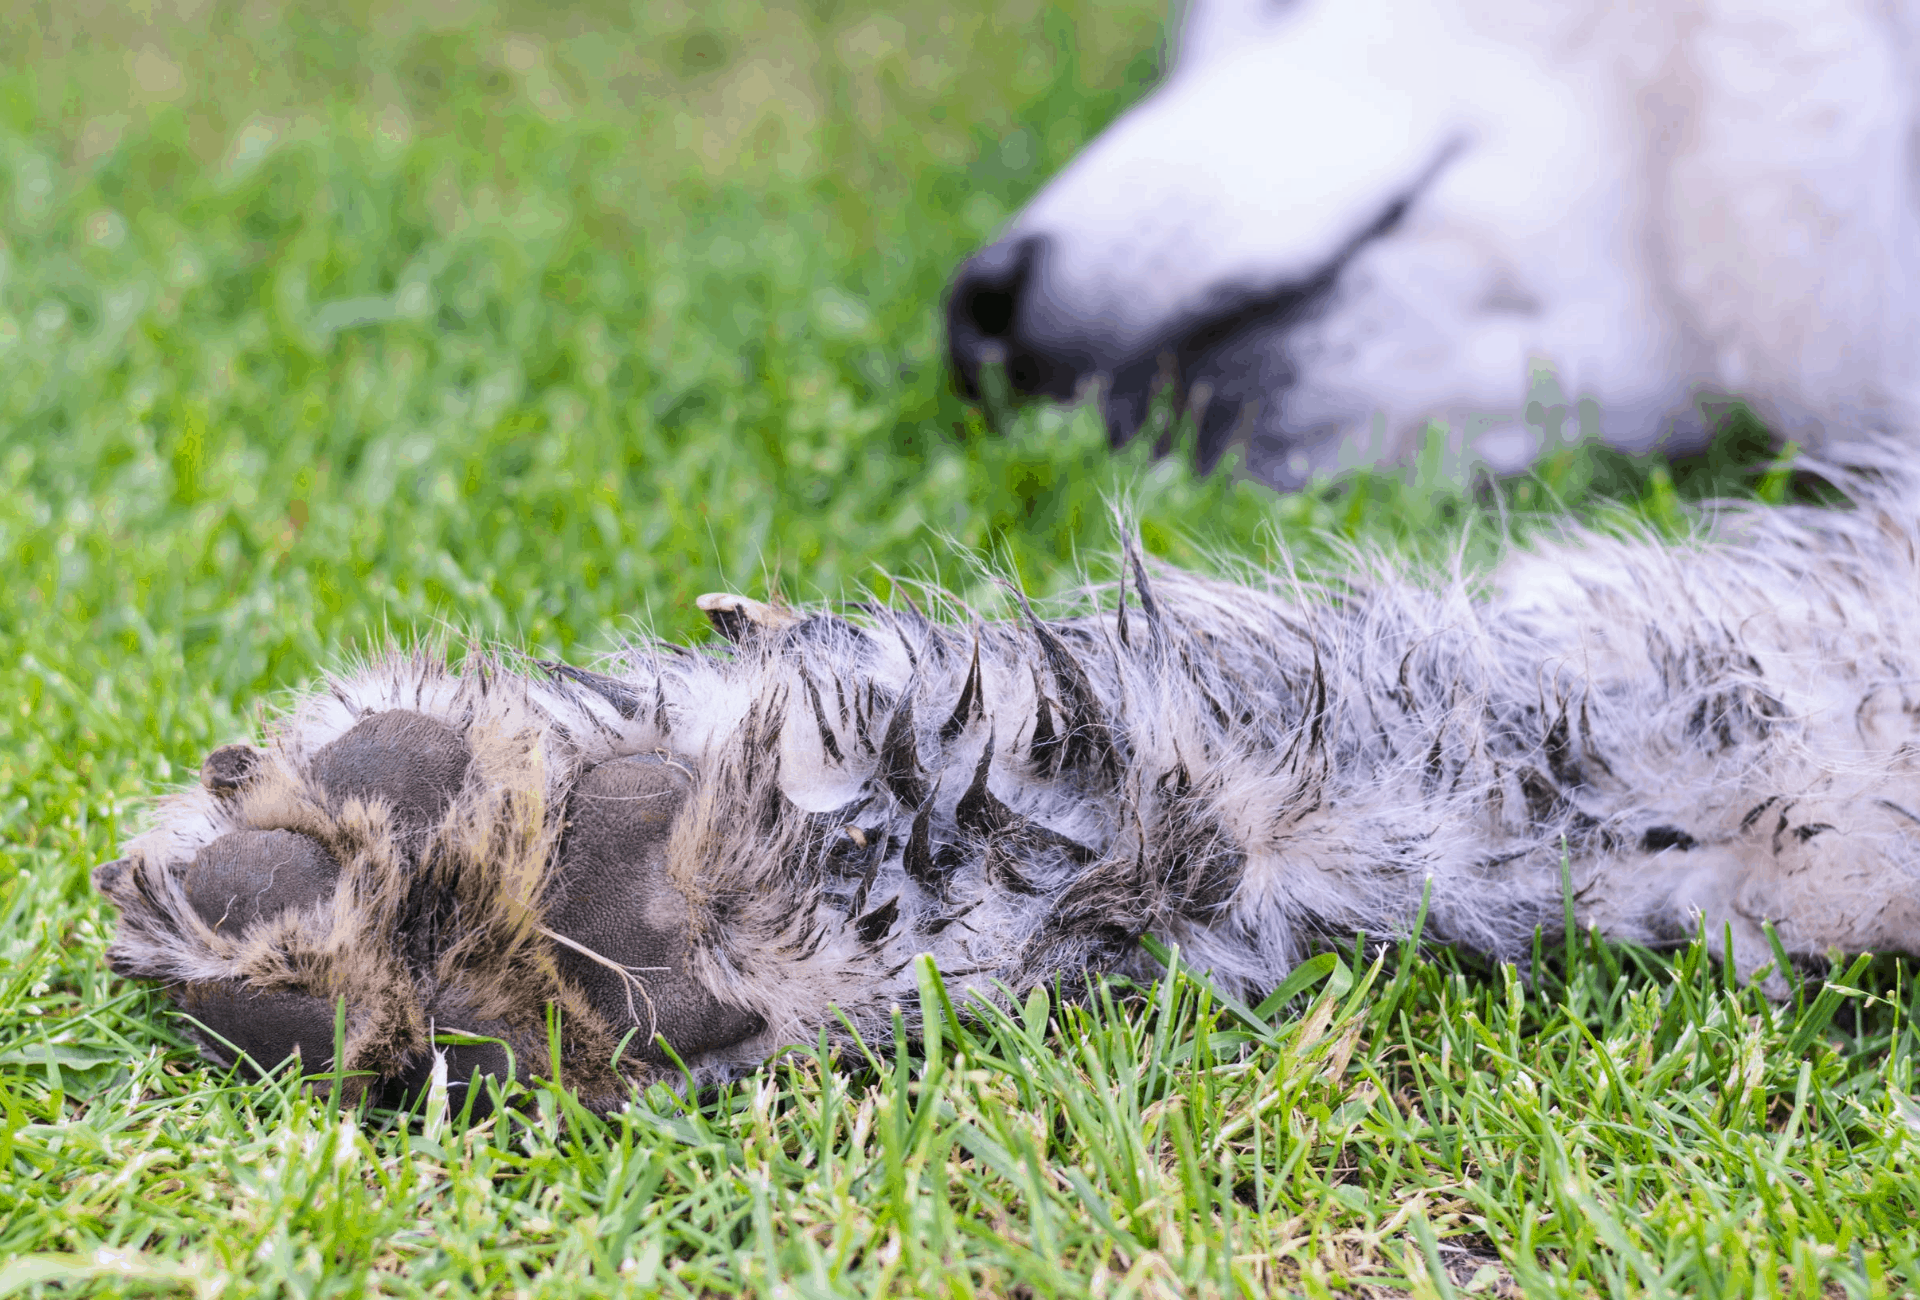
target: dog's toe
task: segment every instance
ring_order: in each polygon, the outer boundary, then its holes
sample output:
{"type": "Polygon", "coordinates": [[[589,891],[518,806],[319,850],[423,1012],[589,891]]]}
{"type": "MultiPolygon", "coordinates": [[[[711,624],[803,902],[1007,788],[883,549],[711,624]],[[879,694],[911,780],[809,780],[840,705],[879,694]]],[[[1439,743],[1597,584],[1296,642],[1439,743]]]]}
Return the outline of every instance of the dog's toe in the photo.
{"type": "Polygon", "coordinates": [[[217,796],[229,796],[241,790],[258,771],[261,757],[260,751],[242,743],[219,747],[211,752],[203,763],[200,774],[202,785],[217,796]]]}
{"type": "Polygon", "coordinates": [[[185,984],[173,990],[177,1005],[206,1031],[200,1035],[209,1054],[226,1065],[234,1062],[236,1052],[248,1058],[256,1069],[264,1072],[296,1056],[303,1070],[310,1073],[331,1068],[334,1060],[335,1010],[327,1000],[303,991],[254,989],[227,980],[185,984]]]}

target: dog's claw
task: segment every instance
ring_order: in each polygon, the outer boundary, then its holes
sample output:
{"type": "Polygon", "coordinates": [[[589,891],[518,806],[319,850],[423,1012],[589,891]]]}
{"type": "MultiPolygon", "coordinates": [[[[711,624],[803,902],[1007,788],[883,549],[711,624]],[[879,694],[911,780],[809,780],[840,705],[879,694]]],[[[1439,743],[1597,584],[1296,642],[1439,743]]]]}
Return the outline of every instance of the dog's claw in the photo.
{"type": "Polygon", "coordinates": [[[727,593],[707,593],[696,598],[696,605],[707,617],[714,630],[725,639],[737,644],[754,631],[777,632],[802,621],[800,616],[792,611],[748,598],[727,593]]]}
{"type": "Polygon", "coordinates": [[[257,770],[261,756],[258,750],[243,744],[221,746],[209,754],[203,763],[199,777],[204,788],[217,795],[226,796],[238,792],[257,770]]]}

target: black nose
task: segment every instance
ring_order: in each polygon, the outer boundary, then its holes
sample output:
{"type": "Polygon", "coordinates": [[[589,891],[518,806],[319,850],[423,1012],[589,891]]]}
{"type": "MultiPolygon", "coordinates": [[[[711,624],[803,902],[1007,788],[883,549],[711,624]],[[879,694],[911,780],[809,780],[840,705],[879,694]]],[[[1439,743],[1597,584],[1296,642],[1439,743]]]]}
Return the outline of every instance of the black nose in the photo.
{"type": "Polygon", "coordinates": [[[947,300],[947,321],[950,358],[959,392],[972,401],[982,397],[981,372],[988,365],[1002,366],[1009,387],[1017,394],[1045,395],[1063,399],[1074,397],[1080,369],[1064,358],[1050,355],[1036,344],[1032,329],[1036,275],[1045,255],[1045,241],[1036,235],[1003,240],[967,259],[954,277],[947,300]]]}

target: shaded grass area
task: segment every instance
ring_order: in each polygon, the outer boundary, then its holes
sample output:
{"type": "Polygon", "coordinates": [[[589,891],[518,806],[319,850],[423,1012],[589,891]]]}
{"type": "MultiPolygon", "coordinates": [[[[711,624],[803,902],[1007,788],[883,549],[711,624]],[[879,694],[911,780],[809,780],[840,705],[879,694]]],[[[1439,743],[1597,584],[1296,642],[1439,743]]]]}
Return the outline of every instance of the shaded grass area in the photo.
{"type": "MultiPolygon", "coordinates": [[[[1188,978],[969,1026],[835,1067],[804,1051],[695,1106],[658,1091],[606,1124],[536,1090],[527,1118],[466,1131],[442,1116],[345,1118],[292,1086],[250,1086],[199,1068],[160,996],[106,975],[100,957],[112,919],[85,880],[136,822],[140,803],[350,648],[452,630],[580,658],[623,629],[700,636],[693,595],[722,588],[815,601],[926,577],[988,610],[999,600],[978,555],[1046,594],[1103,571],[1115,498],[1128,502],[1150,551],[1180,563],[1322,561],[1353,543],[1441,558],[1465,529],[1490,554],[1494,514],[1472,490],[1379,474],[1288,499],[1106,447],[1088,416],[1029,410],[991,437],[942,379],[935,307],[946,273],[1151,77],[1158,4],[1005,6],[992,13],[765,6],[272,5],[211,1],[130,11],[39,5],[0,40],[0,1104],[0,1290],[442,1294],[472,1291],[1003,1295],[1299,1291],[1896,1295],[1920,1284],[1907,1228],[1920,1208],[1912,987],[1892,965],[1853,972],[1787,1008],[1726,987],[1696,953],[1668,962],[1575,943],[1535,986],[1394,950],[1322,960],[1275,1006],[1228,1009],[1188,978]]],[[[1503,499],[1521,510],[1574,504],[1678,528],[1687,495],[1789,489],[1737,430],[1714,459],[1680,468],[1567,452],[1503,499]]]]}

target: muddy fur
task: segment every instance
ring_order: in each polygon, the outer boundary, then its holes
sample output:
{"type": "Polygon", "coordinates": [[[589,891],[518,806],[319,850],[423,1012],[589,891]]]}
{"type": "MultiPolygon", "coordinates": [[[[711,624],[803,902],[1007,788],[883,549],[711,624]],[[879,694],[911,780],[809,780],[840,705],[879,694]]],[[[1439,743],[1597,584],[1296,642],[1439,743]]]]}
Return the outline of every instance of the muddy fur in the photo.
{"type": "Polygon", "coordinates": [[[1857,479],[1850,510],[1726,509],[1685,543],[1577,532],[1518,551],[1487,580],[1359,562],[1339,581],[1312,583],[1283,571],[1207,579],[1124,555],[1123,578],[1062,618],[932,619],[905,605],[800,613],[727,596],[701,602],[725,638],[704,649],[638,643],[594,671],[473,654],[457,669],[438,653],[395,654],[344,673],[284,716],[260,747],[217,750],[197,787],[162,799],[151,827],[95,875],[124,918],[109,957],[118,972],[167,982],[187,1009],[253,1059],[298,1053],[309,1071],[332,1066],[312,1027],[344,999],[346,1068],[387,1096],[424,1080],[435,1031],[467,1030],[505,1045],[462,1049],[452,1070],[548,1074],[549,1005],[559,1007],[563,1076],[593,1105],[610,1106],[680,1056],[697,1082],[735,1076],[787,1043],[888,1034],[892,1007],[915,1005],[913,956],[929,952],[958,1000],[1143,968],[1142,935],[1161,937],[1233,992],[1260,995],[1315,949],[1354,935],[1404,935],[1427,900],[1424,937],[1499,961],[1524,961],[1539,927],[1559,927],[1569,878],[1580,919],[1623,941],[1672,946],[1703,931],[1745,976],[1773,961],[1766,922],[1793,957],[1920,949],[1920,522],[1910,486],[1857,479]],[[257,831],[304,836],[316,849],[237,924],[208,924],[194,863],[267,854],[257,831]],[[583,787],[602,801],[570,840],[570,800],[583,787]],[[637,755],[670,767],[596,770],[637,755]]]}

